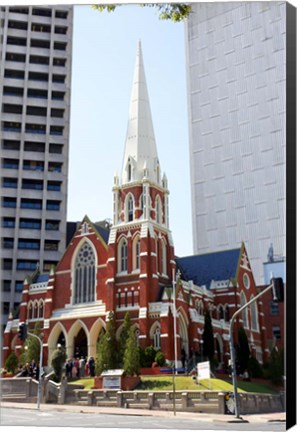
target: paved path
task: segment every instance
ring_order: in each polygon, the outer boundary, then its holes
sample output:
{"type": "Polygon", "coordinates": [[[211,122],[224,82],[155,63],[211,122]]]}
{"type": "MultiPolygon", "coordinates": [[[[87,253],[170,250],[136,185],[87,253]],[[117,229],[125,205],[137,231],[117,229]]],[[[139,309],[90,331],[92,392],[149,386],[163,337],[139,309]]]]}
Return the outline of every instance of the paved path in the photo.
{"type": "MultiPolygon", "coordinates": [[[[200,419],[207,422],[237,423],[244,422],[254,423],[273,422],[286,422],[286,414],[283,412],[278,413],[256,414],[247,414],[241,416],[242,420],[238,419],[231,415],[213,414],[186,412],[176,412],[176,417],[172,411],[145,410],[145,409],[122,408],[89,406],[46,404],[40,404],[40,410],[44,412],[48,411],[63,412],[77,412],[119,415],[144,416],[163,417],[190,418],[200,419]]],[[[0,407],[11,408],[37,409],[37,405],[31,403],[5,402],[1,401],[0,407]]]]}

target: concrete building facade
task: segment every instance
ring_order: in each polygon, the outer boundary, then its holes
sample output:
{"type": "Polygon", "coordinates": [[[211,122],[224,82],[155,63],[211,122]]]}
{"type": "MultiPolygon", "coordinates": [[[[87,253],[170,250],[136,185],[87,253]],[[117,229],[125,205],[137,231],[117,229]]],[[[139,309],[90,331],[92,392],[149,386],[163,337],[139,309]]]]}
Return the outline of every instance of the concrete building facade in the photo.
{"type": "Polygon", "coordinates": [[[39,6],[0,7],[1,30],[0,93],[1,119],[1,229],[2,235],[1,254],[2,325],[7,321],[9,311],[17,309],[20,302],[24,277],[38,266],[41,271],[45,271],[58,262],[65,248],[69,134],[71,71],[73,6],[56,5],[51,7],[39,6]]]}
{"type": "Polygon", "coordinates": [[[257,284],[264,284],[263,264],[271,242],[276,255],[285,257],[285,171],[286,129],[286,30],[287,4],[283,2],[211,2],[193,4],[193,11],[190,15],[186,29],[189,111],[192,209],[194,252],[200,254],[237,247],[244,241],[250,258],[257,284]]]}

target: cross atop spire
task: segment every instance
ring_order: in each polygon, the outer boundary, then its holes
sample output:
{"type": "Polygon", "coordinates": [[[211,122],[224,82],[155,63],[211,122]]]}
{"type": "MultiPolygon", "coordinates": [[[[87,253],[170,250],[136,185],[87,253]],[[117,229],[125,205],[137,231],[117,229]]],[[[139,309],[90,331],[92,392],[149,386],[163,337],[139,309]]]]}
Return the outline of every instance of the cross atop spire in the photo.
{"type": "Polygon", "coordinates": [[[160,183],[160,170],[155,139],[151,113],[148,94],[142,56],[141,42],[138,41],[136,60],[131,96],[127,132],[123,162],[122,177],[122,184],[132,181],[140,181],[145,177],[154,182],[160,183]]]}

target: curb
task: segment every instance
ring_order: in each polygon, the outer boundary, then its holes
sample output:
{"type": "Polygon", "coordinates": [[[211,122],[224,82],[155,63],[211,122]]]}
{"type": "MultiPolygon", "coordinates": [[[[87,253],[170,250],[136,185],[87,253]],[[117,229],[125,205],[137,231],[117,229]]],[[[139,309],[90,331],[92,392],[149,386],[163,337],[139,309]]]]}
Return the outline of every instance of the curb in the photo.
{"type": "Polygon", "coordinates": [[[172,411],[144,410],[144,411],[129,409],[119,409],[115,408],[111,409],[106,409],[103,407],[90,406],[87,410],[85,407],[74,405],[41,404],[39,411],[35,404],[29,403],[28,404],[24,403],[17,404],[7,403],[4,401],[0,401],[0,408],[8,408],[13,409],[17,408],[38,411],[36,412],[49,411],[71,413],[96,414],[126,416],[135,416],[140,417],[144,416],[155,417],[165,417],[169,415],[172,418],[178,419],[185,418],[189,419],[202,420],[211,423],[232,423],[237,424],[250,423],[248,424],[257,423],[284,423],[287,421],[279,417],[280,413],[271,413],[272,416],[277,414],[278,418],[267,418],[269,414],[265,414],[266,419],[263,419],[263,414],[248,415],[249,420],[242,418],[232,418],[232,416],[226,415],[210,415],[206,413],[183,412],[179,411],[174,416],[172,411]]]}

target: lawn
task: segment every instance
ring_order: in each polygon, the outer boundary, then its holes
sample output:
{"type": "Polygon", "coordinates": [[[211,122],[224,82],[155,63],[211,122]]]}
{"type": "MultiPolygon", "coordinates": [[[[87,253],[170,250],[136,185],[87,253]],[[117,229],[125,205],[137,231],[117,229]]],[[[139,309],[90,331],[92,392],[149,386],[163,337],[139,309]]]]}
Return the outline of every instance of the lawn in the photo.
{"type": "MultiPolygon", "coordinates": [[[[216,391],[233,391],[233,387],[231,382],[225,381],[219,379],[213,378],[209,380],[201,380],[199,386],[192,377],[184,376],[175,376],[175,387],[176,391],[190,390],[203,391],[211,390],[216,391]]],[[[141,383],[137,388],[137,390],[145,390],[156,391],[160,390],[171,391],[173,390],[173,377],[168,375],[164,376],[141,376],[141,383]]],[[[245,392],[268,393],[274,393],[269,387],[264,384],[262,384],[251,382],[238,381],[238,392],[245,392]]],[[[85,389],[91,389],[94,384],[94,378],[84,378],[73,382],[76,384],[84,385],[85,389]]]]}

